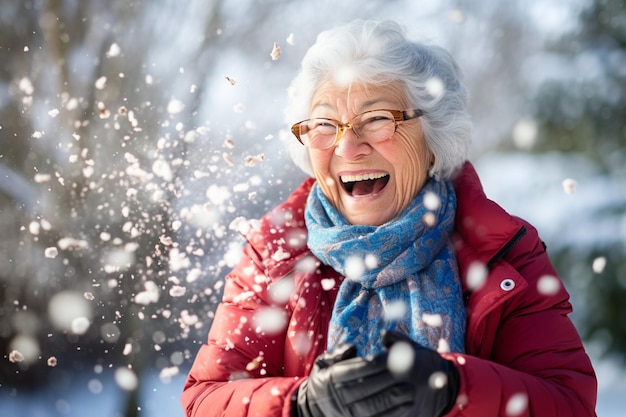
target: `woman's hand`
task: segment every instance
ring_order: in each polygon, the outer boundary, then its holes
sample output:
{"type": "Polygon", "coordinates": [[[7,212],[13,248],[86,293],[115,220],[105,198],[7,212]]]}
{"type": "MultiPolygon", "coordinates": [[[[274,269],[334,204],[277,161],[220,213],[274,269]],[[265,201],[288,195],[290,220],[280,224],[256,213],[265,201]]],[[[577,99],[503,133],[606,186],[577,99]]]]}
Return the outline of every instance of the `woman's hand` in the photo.
{"type": "Polygon", "coordinates": [[[293,417],[338,417],[342,416],[365,417],[394,417],[405,416],[414,406],[415,398],[415,384],[396,378],[387,367],[387,351],[371,359],[356,357],[356,348],[350,345],[343,345],[319,356],[310,375],[300,386],[293,404],[293,417]]]}
{"type": "Polygon", "coordinates": [[[382,337],[384,343],[388,350],[372,358],[364,359],[356,356],[356,348],[351,345],[342,345],[319,356],[310,375],[302,384],[293,403],[293,417],[331,417],[349,416],[360,417],[399,416],[422,417],[439,417],[448,412],[454,404],[459,390],[460,381],[459,374],[454,364],[440,356],[436,351],[421,346],[402,334],[395,332],[385,332],[382,337]]]}
{"type": "Polygon", "coordinates": [[[460,377],[455,365],[450,361],[445,359],[434,350],[419,345],[403,334],[392,331],[383,333],[383,342],[388,350],[389,365],[397,379],[408,381],[414,385],[414,398],[415,404],[408,416],[415,417],[439,417],[447,413],[455,404],[460,385],[460,377]]]}

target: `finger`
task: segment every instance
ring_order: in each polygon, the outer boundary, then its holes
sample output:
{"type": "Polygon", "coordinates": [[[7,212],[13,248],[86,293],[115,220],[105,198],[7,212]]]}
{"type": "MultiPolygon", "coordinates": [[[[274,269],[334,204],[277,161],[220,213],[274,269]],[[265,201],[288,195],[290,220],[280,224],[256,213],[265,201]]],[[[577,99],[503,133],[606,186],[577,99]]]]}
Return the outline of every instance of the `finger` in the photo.
{"type": "Polygon", "coordinates": [[[360,402],[378,396],[388,396],[390,391],[399,390],[409,392],[413,397],[415,394],[415,385],[406,381],[401,381],[395,378],[388,372],[380,372],[366,377],[338,384],[334,384],[336,392],[343,404],[350,404],[360,402]]]}
{"type": "Polygon", "coordinates": [[[384,346],[388,349],[394,344],[401,341],[409,343],[413,345],[417,344],[410,338],[408,336],[396,331],[388,330],[384,330],[382,333],[382,339],[384,346]]]}
{"type": "Polygon", "coordinates": [[[330,351],[324,352],[316,361],[317,365],[321,368],[326,368],[338,362],[352,358],[356,357],[357,351],[356,346],[348,344],[343,344],[335,347],[330,351]]]}
{"type": "Polygon", "coordinates": [[[356,357],[357,355],[357,349],[355,345],[349,344],[343,344],[336,347],[330,352],[334,361],[337,362],[356,357]]]}
{"type": "Polygon", "coordinates": [[[347,406],[351,411],[351,415],[362,417],[396,417],[405,416],[415,406],[415,392],[412,386],[408,384],[400,384],[392,387],[375,395],[372,395],[347,406]]]}
{"type": "Polygon", "coordinates": [[[333,364],[332,375],[333,382],[339,384],[348,383],[352,381],[365,379],[377,374],[385,373],[389,373],[387,366],[387,354],[382,354],[370,359],[366,359],[359,357],[352,358],[333,364]]]}

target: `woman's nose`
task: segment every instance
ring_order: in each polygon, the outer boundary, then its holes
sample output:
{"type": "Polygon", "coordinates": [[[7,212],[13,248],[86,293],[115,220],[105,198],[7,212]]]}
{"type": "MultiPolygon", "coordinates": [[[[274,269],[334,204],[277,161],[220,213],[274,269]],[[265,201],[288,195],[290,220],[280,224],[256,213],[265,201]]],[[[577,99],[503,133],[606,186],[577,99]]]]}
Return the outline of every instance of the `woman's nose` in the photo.
{"type": "Polygon", "coordinates": [[[335,154],[349,160],[357,159],[361,156],[369,154],[371,151],[371,147],[369,143],[357,136],[352,128],[345,128],[341,134],[335,148],[335,154]]]}

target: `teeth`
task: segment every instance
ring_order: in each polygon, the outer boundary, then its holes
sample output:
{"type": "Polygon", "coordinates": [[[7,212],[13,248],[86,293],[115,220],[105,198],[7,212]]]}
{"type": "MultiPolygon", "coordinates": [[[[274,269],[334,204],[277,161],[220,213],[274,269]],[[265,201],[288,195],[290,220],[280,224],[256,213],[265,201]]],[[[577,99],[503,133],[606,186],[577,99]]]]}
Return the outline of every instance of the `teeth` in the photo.
{"type": "Polygon", "coordinates": [[[344,175],[340,177],[341,181],[344,183],[350,182],[354,182],[368,180],[373,180],[387,176],[387,174],[378,172],[376,173],[370,173],[354,175],[344,175]]]}

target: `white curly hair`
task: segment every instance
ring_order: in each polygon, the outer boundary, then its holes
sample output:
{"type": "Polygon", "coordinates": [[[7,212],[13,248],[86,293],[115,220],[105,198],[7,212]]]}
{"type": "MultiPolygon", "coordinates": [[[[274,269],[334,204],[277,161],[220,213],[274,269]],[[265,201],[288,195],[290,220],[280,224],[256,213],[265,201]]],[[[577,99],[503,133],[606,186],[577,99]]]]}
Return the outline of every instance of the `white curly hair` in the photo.
{"type": "MultiPolygon", "coordinates": [[[[319,86],[331,76],[335,77],[349,75],[349,81],[375,85],[397,84],[401,87],[411,108],[418,108],[424,111],[421,121],[426,142],[435,159],[430,173],[444,179],[451,179],[466,159],[472,133],[472,123],[467,109],[468,93],[461,79],[460,71],[452,55],[443,48],[407,40],[403,27],[392,21],[356,20],[342,26],[320,33],[314,45],[309,48],[302,61],[301,69],[288,88],[289,102],[284,114],[289,125],[308,118],[313,95],[319,86]]],[[[314,176],[307,148],[292,137],[287,141],[292,159],[305,173],[314,176]]]]}

